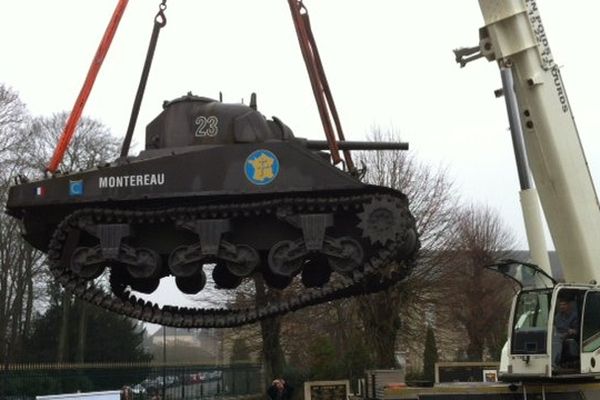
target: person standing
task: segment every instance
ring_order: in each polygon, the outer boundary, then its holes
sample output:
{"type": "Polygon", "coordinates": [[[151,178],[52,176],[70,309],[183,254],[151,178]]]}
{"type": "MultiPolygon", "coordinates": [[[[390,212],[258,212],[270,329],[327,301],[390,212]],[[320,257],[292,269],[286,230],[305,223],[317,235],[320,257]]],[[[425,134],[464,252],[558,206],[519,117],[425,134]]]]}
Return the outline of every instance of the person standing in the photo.
{"type": "Polygon", "coordinates": [[[128,386],[123,386],[123,387],[121,390],[120,399],[123,400],[132,400],[133,398],[133,394],[132,389],[128,386]]]}
{"type": "Polygon", "coordinates": [[[284,379],[280,378],[274,380],[269,388],[268,387],[267,393],[270,400],[290,400],[292,395],[292,391],[293,391],[292,387],[287,384],[284,379]]]}

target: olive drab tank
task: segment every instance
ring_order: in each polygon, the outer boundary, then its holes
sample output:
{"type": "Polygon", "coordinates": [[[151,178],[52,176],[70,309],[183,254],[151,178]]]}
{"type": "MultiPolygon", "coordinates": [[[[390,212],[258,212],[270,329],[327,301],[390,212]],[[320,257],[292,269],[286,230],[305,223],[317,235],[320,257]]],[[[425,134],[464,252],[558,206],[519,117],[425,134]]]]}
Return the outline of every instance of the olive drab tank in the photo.
{"type": "MultiPolygon", "coordinates": [[[[47,253],[51,270],[63,286],[84,300],[127,316],[166,325],[186,327],[219,327],[240,325],[330,300],[383,290],[406,276],[419,243],[405,195],[389,188],[366,185],[349,173],[332,165],[322,142],[296,138],[289,127],[276,118],[268,120],[253,106],[229,104],[189,94],[165,104],[163,112],[146,127],[146,147],[138,156],[121,158],[88,171],[55,175],[47,179],[20,183],[11,187],[7,204],[7,213],[23,221],[25,239],[39,250],[47,253]],[[158,287],[160,278],[174,275],[179,291],[188,294],[201,293],[207,284],[207,272],[211,272],[215,287],[224,290],[236,290],[244,281],[260,275],[269,287],[296,293],[264,308],[240,309],[182,308],[139,299],[139,293],[150,294],[158,287]],[[91,282],[108,277],[110,290],[91,282]]],[[[344,142],[346,148],[377,148],[378,143],[344,142]]]]}

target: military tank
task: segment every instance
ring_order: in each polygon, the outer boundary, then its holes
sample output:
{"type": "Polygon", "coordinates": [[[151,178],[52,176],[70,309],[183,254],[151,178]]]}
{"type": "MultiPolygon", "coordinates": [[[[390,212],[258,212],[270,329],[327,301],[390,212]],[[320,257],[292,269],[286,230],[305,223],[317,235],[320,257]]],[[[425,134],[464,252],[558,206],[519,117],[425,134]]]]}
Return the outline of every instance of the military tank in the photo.
{"type": "MultiPolygon", "coordinates": [[[[267,119],[251,105],[231,104],[189,94],[164,104],[164,110],[147,126],[145,149],[135,157],[123,157],[87,171],[54,175],[47,179],[20,183],[10,188],[6,212],[23,222],[24,238],[36,248],[47,253],[51,272],[65,288],[84,300],[115,312],[145,321],[180,327],[216,327],[237,326],[331,300],[384,290],[406,276],[419,245],[414,219],[409,210],[405,195],[389,188],[364,184],[356,176],[333,165],[325,142],[296,138],[289,127],[277,118],[267,119]],[[214,308],[185,308],[141,299],[139,293],[150,294],[158,287],[161,277],[174,276],[180,292],[198,295],[207,285],[207,271],[211,271],[215,287],[224,290],[236,290],[243,282],[259,275],[270,288],[297,293],[267,306],[244,309],[214,308]],[[110,290],[98,283],[98,277],[109,275],[110,290]]],[[[405,148],[404,143],[342,142],[338,146],[346,150],[392,149],[405,148]]]]}

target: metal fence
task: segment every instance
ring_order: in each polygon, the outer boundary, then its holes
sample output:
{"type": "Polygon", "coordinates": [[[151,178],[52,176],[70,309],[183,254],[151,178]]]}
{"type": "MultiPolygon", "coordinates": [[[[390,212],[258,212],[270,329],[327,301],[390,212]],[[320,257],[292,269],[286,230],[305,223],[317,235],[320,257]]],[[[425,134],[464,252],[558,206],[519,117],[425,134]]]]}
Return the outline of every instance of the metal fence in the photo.
{"type": "Polygon", "coordinates": [[[131,399],[140,400],[159,398],[163,400],[190,399],[211,399],[225,397],[259,395],[264,392],[261,368],[259,365],[244,364],[225,366],[214,366],[183,364],[141,364],[76,364],[14,365],[6,366],[0,370],[0,400],[35,399],[36,396],[43,395],[128,389],[131,399]]]}

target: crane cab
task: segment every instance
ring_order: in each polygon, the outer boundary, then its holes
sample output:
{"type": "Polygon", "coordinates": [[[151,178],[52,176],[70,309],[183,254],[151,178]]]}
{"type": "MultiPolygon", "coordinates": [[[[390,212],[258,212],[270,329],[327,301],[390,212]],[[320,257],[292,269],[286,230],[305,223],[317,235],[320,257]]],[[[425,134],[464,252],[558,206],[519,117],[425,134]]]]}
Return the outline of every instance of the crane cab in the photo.
{"type": "Polygon", "coordinates": [[[502,355],[500,374],[502,380],[509,381],[542,380],[556,378],[593,378],[600,375],[600,286],[593,284],[580,284],[558,283],[535,265],[511,260],[507,260],[489,267],[517,282],[521,287],[513,301],[509,323],[508,340],[502,355]]]}

